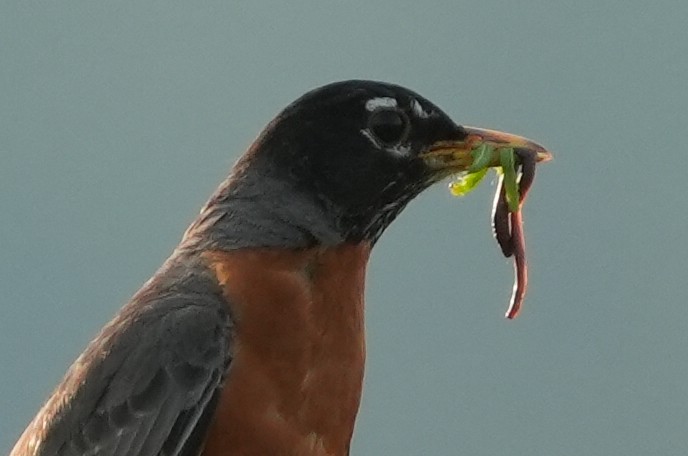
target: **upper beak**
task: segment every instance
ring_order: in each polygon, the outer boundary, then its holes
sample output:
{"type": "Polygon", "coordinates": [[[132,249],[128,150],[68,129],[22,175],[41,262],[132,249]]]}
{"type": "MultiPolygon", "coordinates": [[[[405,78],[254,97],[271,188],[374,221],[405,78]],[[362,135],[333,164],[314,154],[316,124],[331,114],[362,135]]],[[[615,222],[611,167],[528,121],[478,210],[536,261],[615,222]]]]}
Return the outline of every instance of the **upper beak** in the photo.
{"type": "MultiPolygon", "coordinates": [[[[542,146],[526,138],[503,132],[472,127],[463,127],[467,134],[465,138],[461,140],[439,141],[435,143],[426,151],[419,155],[430,168],[434,169],[442,176],[468,170],[473,162],[472,151],[484,144],[496,148],[507,148],[520,149],[536,154],[536,162],[545,162],[552,159],[552,154],[542,146]]],[[[499,154],[493,154],[492,159],[487,167],[500,166],[499,154]]]]}

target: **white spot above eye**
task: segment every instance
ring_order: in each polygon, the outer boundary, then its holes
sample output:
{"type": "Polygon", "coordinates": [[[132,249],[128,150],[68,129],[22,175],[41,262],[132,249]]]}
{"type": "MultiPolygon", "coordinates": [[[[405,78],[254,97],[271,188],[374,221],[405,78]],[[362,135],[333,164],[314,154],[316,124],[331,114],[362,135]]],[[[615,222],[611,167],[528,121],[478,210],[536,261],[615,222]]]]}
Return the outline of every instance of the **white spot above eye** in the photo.
{"type": "Polygon", "coordinates": [[[374,98],[367,101],[365,106],[367,111],[373,111],[379,108],[390,108],[397,107],[397,99],[390,97],[377,97],[379,98],[374,98]]]}
{"type": "Polygon", "coordinates": [[[411,107],[414,114],[419,118],[428,118],[430,114],[426,111],[423,108],[419,102],[415,99],[414,98],[411,102],[411,107]]]}

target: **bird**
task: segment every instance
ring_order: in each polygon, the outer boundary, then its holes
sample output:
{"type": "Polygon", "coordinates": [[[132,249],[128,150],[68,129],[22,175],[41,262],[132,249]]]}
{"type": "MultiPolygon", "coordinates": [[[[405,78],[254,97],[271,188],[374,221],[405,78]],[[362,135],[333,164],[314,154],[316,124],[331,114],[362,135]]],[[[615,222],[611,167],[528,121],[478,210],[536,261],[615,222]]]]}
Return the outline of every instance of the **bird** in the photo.
{"type": "Polygon", "coordinates": [[[471,162],[471,150],[483,144],[529,150],[545,161],[550,154],[543,147],[520,136],[458,124],[433,103],[406,87],[378,81],[348,80],[328,84],[308,92],[279,112],[246,150],[182,236],[181,241],[161,267],[101,330],[67,371],[64,378],[17,441],[10,456],[93,456],[348,455],[361,395],[365,362],[364,295],[367,262],[380,236],[414,197],[436,182],[466,170],[471,162]]]}

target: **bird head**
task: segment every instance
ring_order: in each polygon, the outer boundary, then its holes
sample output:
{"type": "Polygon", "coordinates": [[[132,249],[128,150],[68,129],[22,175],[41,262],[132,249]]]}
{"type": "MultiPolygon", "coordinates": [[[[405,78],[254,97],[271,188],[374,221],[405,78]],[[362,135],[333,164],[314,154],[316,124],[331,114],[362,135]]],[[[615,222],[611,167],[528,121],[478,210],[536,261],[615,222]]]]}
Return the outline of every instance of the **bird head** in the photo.
{"type": "MultiPolygon", "coordinates": [[[[456,123],[436,105],[414,92],[401,86],[374,81],[352,80],[330,84],[307,93],[288,106],[272,120],[236,165],[229,180],[218,191],[209,204],[236,201],[252,201],[257,209],[279,213],[275,218],[298,226],[299,231],[314,230],[307,236],[312,243],[323,242],[324,237],[346,242],[375,241],[406,205],[424,189],[450,175],[465,171],[472,162],[471,151],[480,144],[527,149],[537,152],[539,160],[549,159],[549,153],[542,147],[524,138],[499,132],[463,126],[456,123]]],[[[240,217],[239,212],[228,205],[226,209],[240,217]]]]}

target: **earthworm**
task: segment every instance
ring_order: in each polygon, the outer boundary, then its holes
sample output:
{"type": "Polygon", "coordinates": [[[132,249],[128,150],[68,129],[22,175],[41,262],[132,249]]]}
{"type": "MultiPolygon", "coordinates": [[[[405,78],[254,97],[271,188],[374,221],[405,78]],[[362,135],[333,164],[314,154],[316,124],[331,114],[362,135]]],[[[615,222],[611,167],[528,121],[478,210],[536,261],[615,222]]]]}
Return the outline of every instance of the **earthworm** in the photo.
{"type": "Polygon", "coordinates": [[[492,213],[492,224],[493,234],[505,257],[510,258],[513,254],[513,247],[508,208],[504,185],[504,176],[500,175],[498,180],[497,187],[494,199],[492,213]]]}
{"type": "Polygon", "coordinates": [[[520,167],[519,194],[519,210],[509,213],[503,182],[503,176],[500,177],[493,207],[493,229],[495,237],[505,257],[514,256],[515,282],[509,306],[505,316],[509,319],[515,318],[520,310],[527,288],[527,265],[525,249],[525,239],[523,229],[522,209],[529,189],[534,179],[536,160],[536,154],[525,149],[515,149],[514,152],[517,156],[520,167]]]}

